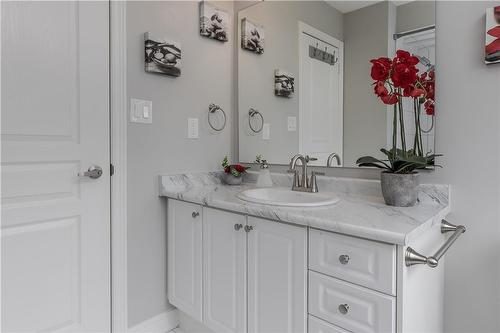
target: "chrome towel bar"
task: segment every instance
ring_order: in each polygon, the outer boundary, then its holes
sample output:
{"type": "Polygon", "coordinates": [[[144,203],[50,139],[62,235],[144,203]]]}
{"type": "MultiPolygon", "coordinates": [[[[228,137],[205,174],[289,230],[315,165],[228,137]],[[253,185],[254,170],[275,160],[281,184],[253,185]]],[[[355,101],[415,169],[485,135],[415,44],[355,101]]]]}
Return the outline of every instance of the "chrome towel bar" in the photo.
{"type": "Polygon", "coordinates": [[[419,253],[412,248],[408,246],[405,252],[405,262],[406,266],[410,266],[418,264],[427,264],[429,267],[434,268],[438,266],[439,259],[442,257],[451,246],[466,230],[465,226],[461,225],[454,225],[443,219],[441,225],[441,233],[454,232],[443,245],[438,249],[436,253],[432,256],[427,257],[419,253]]]}

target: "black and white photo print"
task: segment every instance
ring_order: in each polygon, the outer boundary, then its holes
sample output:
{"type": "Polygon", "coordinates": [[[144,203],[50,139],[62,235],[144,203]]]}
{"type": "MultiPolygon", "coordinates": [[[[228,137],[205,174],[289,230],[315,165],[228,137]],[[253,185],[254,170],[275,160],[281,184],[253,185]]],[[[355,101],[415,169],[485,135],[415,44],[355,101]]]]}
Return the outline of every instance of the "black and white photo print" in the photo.
{"type": "Polygon", "coordinates": [[[290,74],[279,69],[275,69],[275,94],[276,96],[287,97],[292,97],[294,93],[294,77],[290,74]]]}
{"type": "Polygon", "coordinates": [[[230,17],[227,12],[216,7],[210,3],[203,1],[200,4],[200,34],[203,36],[223,42],[228,42],[228,34],[230,17]]]}
{"type": "Polygon", "coordinates": [[[241,40],[241,44],[242,48],[259,54],[264,54],[264,42],[265,36],[264,27],[250,21],[246,18],[242,18],[241,35],[242,33],[241,40]]]}
{"type": "Polygon", "coordinates": [[[149,32],[144,33],[145,45],[145,71],[147,72],[158,73],[176,77],[180,76],[181,72],[181,47],[178,43],[162,38],[158,38],[149,32]]]}

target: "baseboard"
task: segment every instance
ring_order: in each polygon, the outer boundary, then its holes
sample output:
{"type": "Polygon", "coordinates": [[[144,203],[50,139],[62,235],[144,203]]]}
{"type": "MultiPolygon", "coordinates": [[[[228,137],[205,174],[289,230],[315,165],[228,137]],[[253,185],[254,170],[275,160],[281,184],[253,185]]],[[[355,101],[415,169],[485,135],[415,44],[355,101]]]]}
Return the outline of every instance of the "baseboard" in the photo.
{"type": "Polygon", "coordinates": [[[177,309],[173,309],[162,313],[158,315],[144,321],[133,327],[128,330],[128,332],[137,333],[165,333],[170,331],[177,327],[178,327],[178,322],[177,309]]]}

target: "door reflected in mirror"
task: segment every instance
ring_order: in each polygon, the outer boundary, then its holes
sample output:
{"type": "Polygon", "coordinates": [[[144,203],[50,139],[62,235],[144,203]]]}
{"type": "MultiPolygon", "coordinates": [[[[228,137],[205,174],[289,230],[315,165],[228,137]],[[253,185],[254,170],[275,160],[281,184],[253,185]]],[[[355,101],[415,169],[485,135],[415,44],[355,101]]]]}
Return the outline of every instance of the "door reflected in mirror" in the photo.
{"type": "Polygon", "coordinates": [[[333,167],[355,167],[357,158],[368,155],[384,159],[380,149],[404,148],[422,156],[434,153],[435,121],[434,91],[435,47],[435,2],[430,1],[271,1],[257,3],[238,12],[238,98],[239,128],[239,156],[241,162],[253,162],[256,155],[263,155],[272,164],[288,164],[292,156],[297,153],[317,158],[311,165],[326,166],[330,155],[335,152],[339,158],[339,164],[333,159],[333,167]],[[387,58],[392,62],[397,50],[406,50],[416,62],[409,69],[399,65],[400,59],[388,67],[388,72],[379,77],[372,73],[372,59],[387,58]],[[265,35],[265,43],[260,43],[263,52],[256,52],[244,47],[251,40],[265,35]],[[248,21],[257,28],[255,34],[248,28],[248,21]],[[397,122],[394,124],[394,102],[397,107],[397,122]],[[406,78],[394,81],[395,72],[406,78]],[[396,135],[392,134],[396,123],[396,135]],[[242,22],[246,22],[242,31],[242,22]]]}

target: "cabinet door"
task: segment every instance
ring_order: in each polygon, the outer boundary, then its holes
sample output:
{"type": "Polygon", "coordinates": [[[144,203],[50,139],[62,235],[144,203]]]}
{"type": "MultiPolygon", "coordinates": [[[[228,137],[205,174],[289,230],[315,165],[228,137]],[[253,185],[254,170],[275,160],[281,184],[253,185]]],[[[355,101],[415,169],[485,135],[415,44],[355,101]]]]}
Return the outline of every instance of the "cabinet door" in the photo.
{"type": "Polygon", "coordinates": [[[169,302],[187,314],[200,321],[202,320],[202,217],[202,209],[199,205],[168,199],[168,296],[169,302]]]}
{"type": "Polygon", "coordinates": [[[244,228],[246,220],[245,216],[214,209],[204,208],[203,237],[204,307],[204,324],[217,333],[232,332],[246,332],[246,236],[244,228]]]}
{"type": "Polygon", "coordinates": [[[307,266],[306,260],[307,256],[307,232],[306,228],[288,225],[261,219],[249,217],[248,223],[253,229],[248,232],[248,324],[249,332],[262,333],[272,333],[307,332],[306,314],[307,266]]]}

